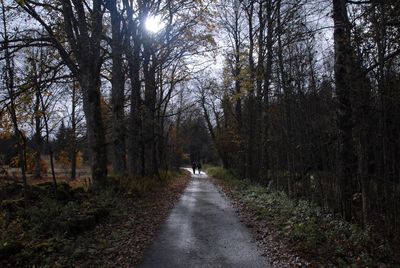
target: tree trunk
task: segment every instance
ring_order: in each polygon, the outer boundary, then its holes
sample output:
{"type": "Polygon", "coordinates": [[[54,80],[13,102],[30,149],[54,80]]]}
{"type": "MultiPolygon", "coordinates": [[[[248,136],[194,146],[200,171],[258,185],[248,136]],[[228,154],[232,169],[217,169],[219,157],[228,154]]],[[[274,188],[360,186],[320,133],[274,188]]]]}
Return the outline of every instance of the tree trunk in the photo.
{"type": "Polygon", "coordinates": [[[102,60],[100,51],[101,47],[103,24],[102,0],[93,0],[89,15],[85,13],[84,3],[79,1],[62,1],[64,22],[64,27],[68,42],[73,50],[76,63],[68,54],[51,31],[47,25],[46,30],[53,36],[52,40],[63,59],[79,81],[80,87],[83,93],[83,108],[85,116],[87,129],[87,139],[91,161],[92,181],[92,187],[96,190],[103,184],[107,177],[107,159],[105,137],[101,108],[100,75],[102,60]]]}
{"type": "Polygon", "coordinates": [[[84,73],[82,72],[79,78],[81,88],[83,92],[83,106],[86,120],[88,145],[91,159],[92,185],[94,189],[99,189],[107,177],[107,159],[105,138],[105,134],[102,117],[100,91],[100,78],[96,75],[89,73],[84,73]]]}
{"type": "Polygon", "coordinates": [[[46,115],[46,109],[41,90],[40,86],[38,83],[36,84],[38,95],[40,99],[42,114],[44,122],[46,134],[46,139],[47,147],[49,152],[51,171],[53,183],[53,188],[55,196],[57,196],[57,182],[55,173],[54,160],[53,150],[52,149],[49,138],[50,136],[50,132],[48,123],[48,119],[46,115]]]}
{"type": "Polygon", "coordinates": [[[144,58],[143,69],[145,85],[144,100],[143,139],[145,166],[144,174],[148,176],[152,176],[157,174],[158,168],[156,158],[156,142],[155,131],[156,115],[155,111],[156,107],[156,86],[155,71],[154,62],[150,62],[152,55],[150,47],[149,48],[150,44],[146,44],[144,50],[144,58]]]}
{"type": "MultiPolygon", "coordinates": [[[[259,144],[263,145],[264,141],[263,116],[263,87],[264,77],[265,46],[264,34],[265,30],[266,22],[264,12],[264,8],[265,6],[263,2],[260,2],[258,8],[257,16],[259,22],[259,26],[256,32],[257,34],[257,52],[258,56],[256,68],[254,71],[256,76],[255,75],[256,89],[255,108],[255,112],[254,116],[256,117],[254,128],[255,126],[255,142],[259,144]]],[[[263,159],[264,155],[263,154],[264,146],[255,146],[255,155],[257,166],[256,164],[254,176],[257,181],[265,178],[264,170],[263,165],[264,160],[263,159]]]]}
{"type": "Polygon", "coordinates": [[[246,173],[246,177],[251,180],[255,179],[256,160],[255,155],[255,143],[256,119],[257,115],[255,114],[256,110],[254,106],[255,106],[255,93],[254,86],[255,78],[256,72],[255,74],[254,51],[254,43],[253,24],[254,2],[250,1],[249,5],[246,9],[248,20],[249,47],[249,57],[248,55],[250,77],[249,86],[249,93],[247,106],[248,108],[248,113],[247,140],[247,146],[246,165],[247,169],[246,173]]]}
{"type": "Polygon", "coordinates": [[[5,76],[4,78],[5,84],[10,101],[10,103],[7,107],[7,109],[10,114],[15,134],[17,138],[17,142],[19,161],[19,165],[21,170],[23,187],[24,201],[25,209],[28,205],[28,189],[26,171],[26,140],[21,130],[19,129],[15,103],[14,78],[14,71],[13,60],[11,55],[9,51],[8,29],[6,21],[4,1],[1,0],[2,10],[2,18],[4,37],[4,43],[3,47],[5,52],[5,76]]]}
{"type": "Polygon", "coordinates": [[[292,122],[291,99],[291,89],[288,83],[284,64],[283,53],[282,37],[283,33],[283,27],[281,21],[281,0],[277,1],[277,7],[278,13],[277,17],[278,31],[278,62],[284,98],[285,121],[286,139],[287,150],[286,151],[287,170],[289,174],[288,173],[287,180],[287,187],[289,196],[293,195],[292,194],[292,185],[294,169],[294,151],[292,137],[292,122]]]}
{"type": "Polygon", "coordinates": [[[35,132],[34,136],[35,150],[34,154],[35,160],[34,178],[36,179],[41,178],[41,151],[42,145],[41,128],[40,107],[40,99],[38,90],[36,90],[35,97],[34,120],[35,118],[35,132]]]}
{"type": "Polygon", "coordinates": [[[72,104],[71,119],[71,145],[70,149],[71,167],[71,180],[75,180],[76,179],[76,175],[77,155],[77,151],[76,122],[76,102],[77,102],[76,98],[76,94],[77,86],[74,80],[72,87],[72,101],[71,106],[72,104]]]}
{"type": "Polygon", "coordinates": [[[369,185],[368,162],[368,143],[367,130],[363,129],[361,131],[360,143],[359,164],[359,170],[361,186],[362,200],[362,207],[363,223],[364,227],[368,225],[369,221],[369,213],[370,209],[369,207],[370,203],[369,192],[369,185]]]}
{"type": "Polygon", "coordinates": [[[137,23],[133,19],[133,13],[132,2],[127,0],[123,0],[124,8],[127,10],[128,24],[124,47],[125,54],[128,62],[129,76],[131,86],[130,105],[130,109],[127,140],[128,156],[128,164],[129,174],[132,175],[139,174],[144,175],[142,141],[142,133],[141,110],[140,108],[142,104],[141,91],[140,69],[141,59],[140,60],[141,40],[138,32],[139,28],[137,23]]]}
{"type": "Polygon", "coordinates": [[[273,21],[272,14],[273,8],[272,1],[268,0],[266,4],[267,19],[267,25],[266,48],[266,63],[264,77],[263,100],[262,122],[263,126],[262,136],[263,144],[263,163],[262,168],[264,177],[267,183],[270,178],[269,177],[270,162],[269,157],[269,146],[268,142],[269,138],[269,124],[270,126],[269,117],[269,89],[271,81],[272,72],[273,54],[273,21]]]}
{"type": "Polygon", "coordinates": [[[142,129],[141,116],[140,114],[141,112],[140,108],[142,104],[141,99],[140,93],[141,87],[140,76],[139,53],[139,44],[135,43],[133,50],[133,56],[128,57],[129,71],[131,86],[131,96],[129,123],[128,132],[129,130],[128,139],[128,146],[129,172],[131,175],[139,173],[143,175],[142,164],[141,165],[143,152],[141,149],[141,133],[142,129]]]}
{"type": "Polygon", "coordinates": [[[350,25],[347,14],[346,0],[333,0],[334,37],[335,59],[335,78],[337,101],[337,116],[339,135],[339,173],[341,200],[343,217],[348,221],[352,221],[352,197],[353,191],[352,187],[354,176],[355,159],[354,155],[353,136],[352,108],[351,101],[351,77],[354,65],[350,37],[350,25]]]}
{"type": "MultiPolygon", "coordinates": [[[[241,70],[241,61],[240,63],[241,50],[240,52],[242,41],[241,43],[240,28],[240,21],[239,6],[237,6],[234,11],[234,25],[233,29],[231,33],[233,35],[234,43],[234,60],[233,75],[235,80],[234,83],[236,98],[235,106],[236,128],[236,135],[238,135],[240,144],[239,145],[238,159],[239,163],[239,173],[242,177],[246,175],[246,152],[245,135],[243,126],[242,103],[242,88],[240,76],[241,70]]],[[[224,167],[229,166],[227,158],[223,159],[224,167]]]]}
{"type": "Polygon", "coordinates": [[[112,63],[112,78],[111,82],[112,86],[112,137],[113,157],[112,162],[114,175],[124,175],[126,171],[125,144],[125,132],[124,109],[124,87],[125,81],[123,69],[123,60],[122,56],[123,50],[122,41],[121,22],[120,15],[116,7],[116,1],[112,0],[109,6],[111,17],[112,39],[111,45],[112,53],[111,51],[112,63]]]}

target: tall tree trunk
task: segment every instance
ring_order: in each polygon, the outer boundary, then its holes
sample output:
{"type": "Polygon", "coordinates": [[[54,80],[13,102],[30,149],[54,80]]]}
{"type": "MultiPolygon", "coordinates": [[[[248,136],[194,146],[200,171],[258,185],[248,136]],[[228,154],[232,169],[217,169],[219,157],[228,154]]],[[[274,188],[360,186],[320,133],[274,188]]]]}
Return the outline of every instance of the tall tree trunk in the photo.
{"type": "Polygon", "coordinates": [[[90,155],[91,159],[92,185],[93,189],[99,189],[104,182],[107,176],[107,159],[105,138],[105,134],[102,117],[100,90],[100,78],[95,74],[82,72],[79,77],[80,84],[83,92],[83,107],[85,115],[87,128],[87,136],[90,155]]]}
{"type": "Polygon", "coordinates": [[[71,143],[70,148],[71,168],[71,180],[75,180],[76,178],[77,157],[77,142],[76,129],[77,125],[76,120],[76,104],[77,100],[76,96],[77,90],[77,86],[75,81],[73,81],[72,90],[72,100],[71,107],[72,105],[71,118],[71,143]]]}
{"type": "Polygon", "coordinates": [[[269,89],[271,81],[272,72],[273,54],[273,14],[273,8],[272,1],[268,0],[266,4],[267,19],[267,26],[266,49],[266,61],[264,77],[263,100],[263,114],[262,112],[263,133],[262,137],[263,143],[263,174],[267,181],[270,179],[269,176],[270,163],[269,154],[269,146],[268,142],[269,138],[269,128],[270,124],[269,119],[269,89]]]}
{"type": "Polygon", "coordinates": [[[122,56],[123,50],[123,34],[121,30],[121,22],[120,15],[117,9],[115,0],[111,0],[108,5],[111,16],[111,21],[112,39],[111,43],[112,71],[112,77],[111,81],[112,87],[112,139],[113,157],[112,162],[114,175],[124,175],[126,171],[125,132],[124,109],[124,88],[125,80],[123,68],[123,60],[122,56]]]}
{"type": "Polygon", "coordinates": [[[362,201],[362,206],[363,224],[365,228],[369,223],[370,202],[369,193],[369,185],[370,183],[368,171],[368,150],[368,137],[367,130],[364,124],[361,131],[360,137],[359,168],[359,172],[361,185],[362,201]]]}
{"type": "MultiPolygon", "coordinates": [[[[380,111],[379,115],[380,127],[380,147],[381,152],[380,159],[380,170],[379,174],[384,180],[388,179],[389,167],[388,154],[389,148],[388,148],[387,109],[388,111],[386,94],[385,85],[385,64],[386,44],[385,7],[385,3],[374,3],[374,13],[376,24],[376,34],[375,39],[377,40],[378,66],[378,88],[380,105],[379,109],[380,111]]],[[[386,190],[386,184],[378,184],[378,193],[380,197],[378,203],[381,211],[387,210],[385,194],[386,190]]]]}
{"type": "Polygon", "coordinates": [[[170,95],[168,91],[166,96],[164,96],[163,77],[162,71],[163,67],[160,63],[159,70],[157,73],[157,79],[159,86],[159,96],[157,102],[157,111],[156,115],[157,119],[156,131],[155,136],[158,137],[158,143],[156,147],[157,155],[157,160],[158,166],[162,169],[168,170],[167,155],[168,154],[167,149],[166,142],[168,134],[168,130],[165,134],[165,122],[166,108],[167,104],[164,106],[162,105],[164,101],[168,103],[170,95]]]}
{"type": "MultiPolygon", "coordinates": [[[[180,110],[178,110],[177,114],[177,118],[175,122],[176,128],[176,141],[174,142],[177,142],[181,140],[181,127],[182,115],[182,111],[180,110]]],[[[176,171],[177,170],[181,167],[182,155],[176,152],[174,161],[175,167],[176,171]]],[[[183,98],[183,93],[181,90],[178,94],[179,98],[179,103],[178,107],[184,107],[183,104],[184,99],[183,98]]]]}
{"type": "Polygon", "coordinates": [[[35,95],[34,117],[35,123],[35,131],[34,138],[35,150],[34,155],[35,161],[34,178],[38,179],[42,177],[41,170],[41,150],[42,146],[41,127],[40,105],[40,99],[38,90],[36,90],[35,95]]]}
{"type": "Polygon", "coordinates": [[[46,139],[47,147],[49,152],[50,162],[51,171],[53,183],[53,188],[55,196],[57,196],[57,182],[55,172],[54,160],[54,156],[51,144],[50,143],[50,133],[48,121],[48,117],[46,115],[46,109],[41,90],[40,83],[37,83],[37,81],[36,81],[36,85],[38,94],[40,99],[42,114],[43,119],[46,133],[46,139]]]}
{"type": "Polygon", "coordinates": [[[141,135],[142,130],[141,115],[140,116],[141,110],[140,108],[142,104],[141,97],[140,65],[139,60],[139,52],[140,46],[137,40],[133,48],[133,54],[128,57],[129,74],[131,83],[130,110],[128,132],[129,130],[128,139],[128,149],[129,172],[131,175],[139,173],[140,174],[144,173],[142,166],[143,155],[143,151],[141,148],[142,141],[141,143],[142,136],[141,135]]]}
{"type": "Polygon", "coordinates": [[[157,175],[158,171],[156,149],[156,139],[155,135],[156,117],[156,85],[155,70],[154,61],[149,42],[144,47],[144,53],[143,71],[145,84],[144,99],[143,139],[144,152],[145,164],[145,175],[150,176],[157,175]]]}
{"type": "Polygon", "coordinates": [[[10,101],[10,103],[7,107],[7,109],[10,114],[15,134],[17,139],[17,143],[20,169],[21,169],[23,187],[24,201],[25,209],[28,205],[28,189],[26,171],[26,140],[24,135],[19,128],[18,123],[17,113],[16,112],[14,76],[14,71],[13,60],[9,51],[9,43],[5,11],[5,6],[3,0],[1,0],[2,10],[2,20],[3,26],[4,42],[3,46],[5,53],[5,61],[6,65],[5,74],[5,84],[10,101]]]}
{"type": "Polygon", "coordinates": [[[255,137],[256,119],[257,115],[255,113],[256,111],[254,106],[255,104],[255,93],[254,86],[255,78],[256,72],[255,74],[254,51],[254,33],[253,24],[254,2],[250,0],[249,6],[245,7],[246,9],[248,20],[249,47],[249,57],[248,55],[250,77],[249,78],[249,93],[247,106],[248,108],[248,114],[247,139],[247,146],[246,165],[247,169],[246,173],[246,177],[251,180],[255,179],[256,160],[255,155],[255,137]]]}
{"type": "MultiPolygon", "coordinates": [[[[77,45],[83,49],[77,54],[80,70],[78,77],[83,94],[83,107],[85,115],[87,127],[87,134],[89,149],[91,157],[92,185],[94,189],[100,188],[107,178],[107,158],[104,126],[101,107],[101,98],[100,85],[101,87],[100,73],[102,62],[100,51],[101,36],[102,30],[103,17],[102,4],[102,0],[94,0],[91,15],[91,34],[87,31],[85,26],[78,25],[85,33],[81,41],[82,42],[77,45]]],[[[78,18],[86,16],[84,14],[80,14],[82,9],[82,2],[76,7],[78,14],[78,18]]],[[[83,24],[85,19],[81,19],[83,24]]],[[[79,2],[74,1],[75,5],[79,2]]]]}
{"type": "MultiPolygon", "coordinates": [[[[264,13],[265,5],[263,2],[260,2],[258,8],[257,16],[258,18],[259,26],[257,30],[257,45],[258,49],[257,54],[258,54],[256,70],[255,71],[256,76],[255,79],[256,84],[255,115],[256,119],[255,126],[255,142],[260,144],[264,144],[263,129],[263,88],[264,77],[265,71],[264,72],[265,50],[265,39],[264,41],[266,21],[264,13]]],[[[263,159],[264,155],[263,152],[264,146],[256,146],[255,151],[257,167],[255,169],[255,175],[257,182],[265,178],[264,170],[263,165],[264,161],[263,159]]]]}
{"type": "MultiPolygon", "coordinates": [[[[234,12],[234,29],[232,34],[234,38],[234,66],[233,75],[235,80],[234,83],[236,98],[235,106],[236,128],[236,135],[238,135],[240,144],[239,145],[239,150],[238,154],[239,162],[239,173],[242,177],[246,175],[246,152],[245,135],[243,126],[242,103],[242,88],[240,76],[241,70],[241,64],[240,59],[241,53],[240,48],[241,50],[240,28],[240,21],[239,7],[237,7],[234,12]]],[[[229,166],[227,158],[223,159],[224,167],[229,166]]]]}
{"type": "MultiPolygon", "coordinates": [[[[76,63],[71,58],[56,38],[54,34],[48,26],[41,22],[46,28],[52,38],[53,43],[68,66],[77,78],[83,93],[83,108],[85,116],[87,129],[87,138],[91,162],[92,182],[92,186],[95,190],[100,188],[107,177],[107,160],[105,136],[101,107],[101,95],[100,88],[101,84],[100,75],[102,60],[100,51],[103,25],[103,13],[101,0],[93,0],[89,15],[85,13],[84,2],[73,0],[73,2],[66,0],[62,1],[64,22],[64,27],[68,42],[74,52],[76,63]]],[[[35,18],[41,21],[39,16],[34,14],[35,18]]],[[[30,11],[32,14],[32,7],[30,11]]]]}
{"type": "Polygon", "coordinates": [[[47,32],[50,40],[62,59],[74,75],[78,80],[83,94],[83,105],[87,127],[88,146],[91,159],[91,166],[93,183],[92,186],[97,189],[107,177],[107,160],[105,138],[105,133],[103,125],[101,110],[100,73],[102,64],[101,45],[103,26],[103,0],[94,0],[90,1],[91,7],[87,7],[85,1],[69,0],[61,1],[64,31],[65,35],[56,34],[51,27],[36,10],[37,6],[34,2],[22,1],[18,1],[18,5],[36,20],[47,32]],[[69,45],[64,45],[64,36],[67,41],[69,45]],[[71,52],[66,50],[68,46],[71,50],[71,52]],[[59,40],[62,35],[63,40],[59,40]]]}
{"type": "Polygon", "coordinates": [[[352,221],[352,197],[353,191],[352,187],[354,176],[355,161],[353,141],[353,128],[352,115],[351,92],[351,78],[354,68],[354,64],[350,36],[350,24],[348,18],[346,4],[346,0],[333,0],[334,37],[335,59],[335,78],[337,101],[337,118],[339,134],[339,164],[338,168],[339,174],[342,211],[343,216],[347,221],[352,221]]]}
{"type": "Polygon", "coordinates": [[[128,19],[126,31],[127,31],[124,46],[124,50],[128,63],[128,70],[131,88],[130,103],[130,108],[127,140],[128,156],[128,168],[130,176],[137,174],[144,175],[144,151],[142,129],[142,108],[143,103],[141,95],[141,79],[140,75],[141,63],[141,55],[140,55],[142,44],[140,32],[140,28],[137,21],[134,21],[134,16],[133,12],[132,1],[127,0],[123,0],[124,9],[127,9],[127,17],[128,19]]]}
{"type": "Polygon", "coordinates": [[[286,138],[287,150],[286,157],[288,174],[287,179],[287,187],[289,196],[291,196],[293,191],[292,182],[293,182],[294,164],[294,151],[292,137],[292,122],[291,99],[291,90],[286,73],[283,56],[283,47],[282,43],[283,27],[281,20],[281,0],[277,0],[277,11],[278,37],[277,39],[278,43],[278,62],[281,81],[283,92],[284,103],[285,115],[285,122],[286,138]]]}

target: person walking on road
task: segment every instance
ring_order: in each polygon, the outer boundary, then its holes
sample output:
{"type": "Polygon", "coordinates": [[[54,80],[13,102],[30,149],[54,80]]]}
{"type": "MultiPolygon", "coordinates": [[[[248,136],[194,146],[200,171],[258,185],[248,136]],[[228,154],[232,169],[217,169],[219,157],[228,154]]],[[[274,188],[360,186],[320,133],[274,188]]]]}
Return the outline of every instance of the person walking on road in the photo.
{"type": "Polygon", "coordinates": [[[192,163],[193,174],[195,174],[196,164],[197,163],[193,162],[192,163]]]}
{"type": "Polygon", "coordinates": [[[201,169],[202,167],[201,162],[198,162],[197,166],[199,174],[201,174],[201,169]]]}

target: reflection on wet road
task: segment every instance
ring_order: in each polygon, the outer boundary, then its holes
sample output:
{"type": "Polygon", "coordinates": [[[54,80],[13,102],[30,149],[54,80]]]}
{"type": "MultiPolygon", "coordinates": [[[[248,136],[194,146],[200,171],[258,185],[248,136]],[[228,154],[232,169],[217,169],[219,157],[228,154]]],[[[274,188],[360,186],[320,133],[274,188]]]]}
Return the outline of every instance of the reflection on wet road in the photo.
{"type": "Polygon", "coordinates": [[[260,254],[247,229],[241,224],[229,202],[208,179],[205,173],[192,175],[192,180],[184,192],[179,202],[172,211],[148,250],[140,267],[268,267],[268,263],[260,254]]]}

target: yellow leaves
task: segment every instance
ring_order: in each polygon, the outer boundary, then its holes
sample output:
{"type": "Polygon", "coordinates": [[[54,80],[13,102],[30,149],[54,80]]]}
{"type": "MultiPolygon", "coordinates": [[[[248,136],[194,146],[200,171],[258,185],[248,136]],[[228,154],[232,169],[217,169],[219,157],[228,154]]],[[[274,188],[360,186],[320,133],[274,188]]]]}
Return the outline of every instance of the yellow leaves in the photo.
{"type": "Polygon", "coordinates": [[[67,152],[65,151],[61,151],[58,155],[57,163],[58,162],[63,168],[67,168],[70,166],[70,162],[71,164],[70,158],[67,152]]]}
{"type": "Polygon", "coordinates": [[[79,168],[83,165],[84,160],[83,157],[83,153],[80,151],[78,151],[76,155],[76,167],[79,168]]]}
{"type": "MultiPolygon", "coordinates": [[[[66,169],[70,167],[72,159],[71,158],[71,154],[64,150],[60,152],[57,157],[57,163],[61,166],[66,169]]],[[[76,154],[76,167],[79,168],[82,166],[84,159],[83,161],[83,156],[82,152],[78,151],[76,154]]]]}
{"type": "MultiPolygon", "coordinates": [[[[35,169],[35,152],[28,150],[26,153],[26,172],[29,173],[33,173],[35,169]]],[[[12,167],[19,168],[20,166],[19,156],[16,156],[12,158],[10,162],[10,167],[12,167]]],[[[42,158],[40,161],[40,169],[42,173],[42,174],[46,174],[48,168],[46,163],[42,158]]]]}
{"type": "Polygon", "coordinates": [[[0,114],[0,139],[5,139],[13,135],[13,127],[11,119],[8,115],[9,114],[1,113],[0,114]]]}
{"type": "Polygon", "coordinates": [[[242,69],[238,78],[241,82],[241,87],[242,91],[247,92],[254,90],[254,82],[251,78],[251,72],[249,68],[242,68],[242,69]]]}

